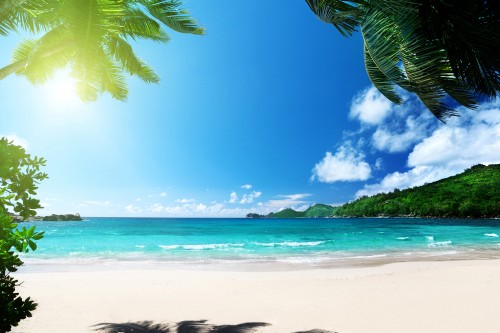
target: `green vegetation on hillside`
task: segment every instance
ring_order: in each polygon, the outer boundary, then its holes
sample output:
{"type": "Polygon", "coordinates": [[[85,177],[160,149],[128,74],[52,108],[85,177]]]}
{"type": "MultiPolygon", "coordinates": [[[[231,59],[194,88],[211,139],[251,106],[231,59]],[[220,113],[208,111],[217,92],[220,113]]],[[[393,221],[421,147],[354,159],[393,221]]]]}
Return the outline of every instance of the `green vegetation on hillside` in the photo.
{"type": "Polygon", "coordinates": [[[43,217],[42,220],[45,221],[81,221],[83,220],[80,216],[79,214],[61,214],[63,215],[51,214],[53,215],[43,217]]]}
{"type": "Polygon", "coordinates": [[[466,218],[487,218],[500,217],[500,164],[487,166],[476,165],[462,173],[439,181],[421,186],[403,190],[396,189],[389,193],[381,193],[370,197],[364,196],[350,203],[337,207],[321,204],[313,205],[303,212],[287,209],[263,216],[256,214],[248,214],[247,217],[258,218],[289,218],[322,217],[373,217],[377,216],[400,217],[406,216],[411,217],[466,218]]]}
{"type": "Polygon", "coordinates": [[[317,218],[332,217],[336,208],[328,205],[322,204],[317,204],[310,207],[304,211],[296,211],[292,209],[288,208],[281,211],[275,213],[271,213],[267,215],[261,215],[253,213],[247,215],[247,217],[252,218],[317,218]]]}
{"type": "Polygon", "coordinates": [[[362,197],[353,202],[342,205],[336,209],[335,215],[340,217],[387,216],[443,217],[474,218],[483,218],[500,217],[500,165],[477,165],[462,173],[436,182],[417,187],[404,190],[396,189],[392,192],[379,194],[369,197],[362,197]]]}

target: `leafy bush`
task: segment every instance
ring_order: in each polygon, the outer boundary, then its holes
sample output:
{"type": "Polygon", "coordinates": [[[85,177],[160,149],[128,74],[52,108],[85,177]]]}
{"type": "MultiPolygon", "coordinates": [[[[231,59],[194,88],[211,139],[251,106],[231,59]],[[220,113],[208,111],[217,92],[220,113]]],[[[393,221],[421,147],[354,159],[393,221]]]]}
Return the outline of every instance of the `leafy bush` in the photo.
{"type": "Polygon", "coordinates": [[[379,194],[369,197],[365,196],[337,208],[335,212],[335,216],[351,216],[355,217],[370,216],[402,216],[456,218],[489,218],[500,217],[500,164],[486,166],[482,165],[476,165],[462,173],[439,181],[421,186],[403,190],[396,189],[390,193],[379,194]]]}
{"type": "Polygon", "coordinates": [[[22,299],[16,291],[19,281],[9,275],[14,272],[24,263],[17,254],[31,250],[36,250],[37,246],[35,242],[43,237],[43,232],[36,232],[35,227],[18,229],[9,211],[9,207],[22,218],[27,219],[36,214],[35,209],[41,208],[39,200],[32,198],[36,193],[38,183],[48,176],[40,171],[40,167],[45,165],[45,159],[32,158],[26,153],[24,148],[15,145],[4,138],[0,138],[0,145],[0,333],[9,332],[13,326],[17,326],[21,320],[31,316],[31,312],[35,309],[37,304],[29,298],[22,299]]]}

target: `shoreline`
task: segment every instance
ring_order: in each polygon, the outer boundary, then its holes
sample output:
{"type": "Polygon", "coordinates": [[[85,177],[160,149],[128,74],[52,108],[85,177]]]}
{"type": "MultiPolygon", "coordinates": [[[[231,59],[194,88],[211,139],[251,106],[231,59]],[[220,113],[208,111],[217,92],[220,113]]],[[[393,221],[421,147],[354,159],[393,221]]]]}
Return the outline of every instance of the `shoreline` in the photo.
{"type": "Polygon", "coordinates": [[[213,257],[209,257],[198,259],[191,258],[174,260],[164,260],[146,257],[138,259],[132,259],[120,256],[107,258],[98,257],[70,258],[64,257],[48,259],[44,258],[20,258],[26,263],[18,269],[21,274],[29,273],[79,271],[86,272],[90,271],[143,270],[176,270],[253,271],[257,272],[290,271],[353,268],[373,267],[401,263],[426,262],[461,261],[477,261],[500,260],[500,251],[496,248],[488,247],[484,249],[476,249],[470,250],[443,247],[441,252],[406,252],[396,251],[390,252],[352,253],[348,255],[336,256],[316,254],[297,256],[267,257],[248,259],[228,259],[213,257]]]}
{"type": "Polygon", "coordinates": [[[40,304],[32,318],[22,321],[20,327],[13,329],[14,333],[119,332],[110,330],[96,330],[99,323],[112,323],[116,329],[125,323],[135,323],[139,327],[152,329],[155,324],[163,324],[165,329],[153,332],[168,332],[167,328],[188,320],[209,320],[205,323],[196,322],[199,327],[214,325],[212,331],[217,332],[216,326],[259,322],[270,326],[255,326],[255,332],[297,332],[318,329],[342,333],[365,333],[382,332],[387,333],[498,332],[500,318],[496,313],[500,306],[496,291],[500,289],[500,259],[490,260],[417,261],[373,266],[293,270],[220,270],[191,267],[164,269],[134,269],[109,265],[110,270],[70,270],[62,272],[20,272],[13,275],[23,282],[19,289],[22,296],[30,296],[40,304]],[[140,323],[149,320],[150,324],[140,323]]]}

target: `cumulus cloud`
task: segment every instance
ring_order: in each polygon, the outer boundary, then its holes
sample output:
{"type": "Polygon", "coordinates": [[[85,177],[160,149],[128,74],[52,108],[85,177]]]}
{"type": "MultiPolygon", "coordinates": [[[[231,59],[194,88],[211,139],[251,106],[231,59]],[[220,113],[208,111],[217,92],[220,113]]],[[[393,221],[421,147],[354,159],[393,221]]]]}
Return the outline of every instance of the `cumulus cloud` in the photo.
{"type": "Polygon", "coordinates": [[[244,184],[246,185],[242,185],[241,188],[244,189],[248,190],[252,188],[252,185],[250,184],[244,184]]]}
{"type": "Polygon", "coordinates": [[[457,171],[448,168],[440,167],[420,166],[412,169],[406,172],[396,172],[386,175],[379,184],[365,185],[364,188],[356,192],[356,197],[367,195],[368,196],[383,192],[390,192],[397,188],[402,189],[423,185],[426,183],[430,183],[453,175],[464,170],[457,171]]]}
{"type": "Polygon", "coordinates": [[[361,122],[368,125],[374,125],[379,124],[392,112],[392,103],[380,93],[376,88],[372,86],[359,94],[353,99],[350,110],[350,117],[358,119],[361,122]]]}
{"type": "Polygon", "coordinates": [[[439,166],[446,165],[452,168],[465,168],[478,163],[488,164],[500,162],[500,108],[492,108],[487,111],[477,113],[469,112],[463,116],[463,119],[456,119],[454,124],[450,124],[447,126],[442,126],[433,132],[431,136],[425,139],[414,147],[408,158],[408,165],[412,167],[423,165],[439,166]]]}
{"type": "MultiPolygon", "coordinates": [[[[373,129],[370,142],[373,148],[379,151],[393,153],[405,152],[411,149],[413,145],[419,142],[430,134],[435,128],[437,124],[435,117],[421,104],[417,97],[403,90],[397,91],[405,101],[405,103],[398,105],[391,103],[372,86],[358,94],[352,102],[350,116],[359,120],[362,125],[360,132],[357,132],[358,135],[369,129],[373,129]]],[[[364,141],[364,137],[360,137],[358,141],[364,141]]]]}
{"type": "Polygon", "coordinates": [[[298,209],[298,207],[302,207],[310,202],[304,199],[311,196],[313,194],[305,193],[300,193],[298,194],[282,195],[278,195],[276,199],[270,200],[262,204],[263,207],[267,208],[268,211],[278,211],[282,210],[286,208],[291,208],[298,209]]]}
{"type": "Polygon", "coordinates": [[[190,199],[184,198],[182,199],[176,199],[175,202],[178,203],[192,203],[197,201],[194,199],[190,199]]]}
{"type": "Polygon", "coordinates": [[[176,205],[169,205],[155,204],[144,210],[150,215],[153,216],[182,217],[243,217],[247,214],[256,210],[252,208],[244,209],[240,207],[232,207],[230,208],[221,203],[213,202],[209,204],[199,203],[187,203],[176,205]]]}
{"type": "Polygon", "coordinates": [[[244,194],[240,202],[240,204],[249,204],[254,202],[254,199],[259,198],[262,194],[262,193],[257,191],[253,191],[253,192],[247,195],[248,194],[244,194]]]}
{"type": "Polygon", "coordinates": [[[236,193],[236,191],[235,193],[234,191],[230,193],[230,198],[229,203],[236,203],[238,199],[238,197],[236,193]]]}
{"type": "Polygon", "coordinates": [[[161,192],[160,195],[162,197],[166,197],[167,195],[167,193],[165,192],[161,192]]]}
{"type": "Polygon", "coordinates": [[[134,214],[142,212],[142,209],[140,207],[132,205],[132,204],[125,206],[125,210],[130,213],[134,214]]]}
{"type": "Polygon", "coordinates": [[[476,164],[489,164],[500,163],[500,101],[482,105],[481,111],[472,111],[461,107],[460,111],[461,117],[453,118],[445,125],[441,125],[433,130],[427,137],[414,146],[408,157],[407,163],[410,170],[403,172],[395,172],[387,175],[377,184],[366,185],[363,189],[357,192],[356,196],[369,195],[381,192],[391,191],[395,188],[401,189],[420,185],[457,174],[476,164]]]}
{"type": "Polygon", "coordinates": [[[324,158],[320,162],[316,164],[312,171],[313,173],[312,180],[317,180],[321,182],[331,183],[341,181],[354,181],[365,180],[369,178],[371,174],[371,169],[369,165],[365,160],[365,155],[358,152],[348,145],[342,145],[333,155],[331,152],[327,152],[324,158]]]}
{"type": "Polygon", "coordinates": [[[428,129],[433,127],[431,124],[436,121],[432,117],[429,112],[424,112],[418,116],[412,115],[408,115],[402,112],[390,123],[379,125],[372,136],[372,146],[378,150],[392,153],[408,151],[410,147],[424,138],[429,134],[428,129]],[[399,119],[403,121],[397,121],[399,119]]]}

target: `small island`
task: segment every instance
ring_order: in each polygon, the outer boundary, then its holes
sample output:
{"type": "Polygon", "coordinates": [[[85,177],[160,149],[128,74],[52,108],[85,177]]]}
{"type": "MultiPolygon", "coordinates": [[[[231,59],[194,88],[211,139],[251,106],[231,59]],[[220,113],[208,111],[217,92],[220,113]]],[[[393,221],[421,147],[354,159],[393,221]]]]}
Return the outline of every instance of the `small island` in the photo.
{"type": "Polygon", "coordinates": [[[84,220],[79,216],[81,215],[77,213],[75,214],[60,214],[62,215],[57,214],[53,214],[49,216],[45,216],[40,219],[43,221],[80,221],[84,220]]]}
{"type": "Polygon", "coordinates": [[[354,217],[411,217],[434,218],[500,218],[500,164],[485,166],[480,164],[472,167],[457,175],[424,185],[403,190],[396,189],[388,193],[380,193],[369,197],[364,196],[338,207],[321,204],[316,204],[301,212],[289,208],[278,212],[262,215],[251,213],[246,216],[250,218],[301,218],[354,217]]]}

